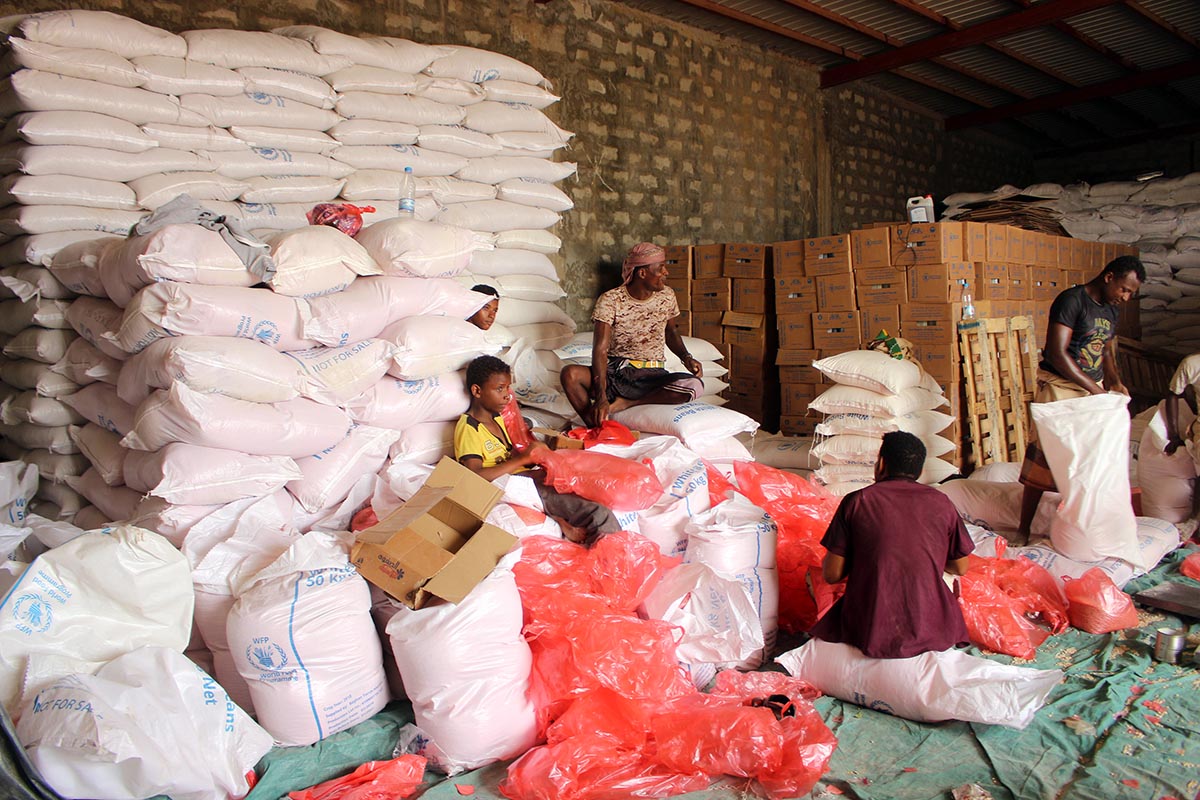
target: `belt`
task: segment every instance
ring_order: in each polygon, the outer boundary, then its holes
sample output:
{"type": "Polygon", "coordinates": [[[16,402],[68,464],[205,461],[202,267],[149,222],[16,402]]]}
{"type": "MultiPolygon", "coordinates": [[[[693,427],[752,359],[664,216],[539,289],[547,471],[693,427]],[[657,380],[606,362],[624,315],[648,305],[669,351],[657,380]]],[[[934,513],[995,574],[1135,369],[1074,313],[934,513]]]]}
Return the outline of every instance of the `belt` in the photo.
{"type": "Polygon", "coordinates": [[[641,369],[650,368],[665,368],[667,362],[663,361],[649,361],[626,359],[625,365],[641,369]]]}

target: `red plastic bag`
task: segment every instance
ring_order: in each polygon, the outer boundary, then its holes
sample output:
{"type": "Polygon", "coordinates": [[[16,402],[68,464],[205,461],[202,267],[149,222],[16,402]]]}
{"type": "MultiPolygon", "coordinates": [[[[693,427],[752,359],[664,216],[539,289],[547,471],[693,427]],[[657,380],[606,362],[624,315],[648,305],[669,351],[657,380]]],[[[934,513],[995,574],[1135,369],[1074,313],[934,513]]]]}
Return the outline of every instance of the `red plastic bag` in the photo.
{"type": "Polygon", "coordinates": [[[992,651],[1024,659],[1033,659],[1037,648],[1050,634],[1026,619],[1019,604],[1000,589],[986,569],[973,568],[959,578],[960,591],[959,602],[965,620],[969,638],[972,643],[992,651]]]}
{"type": "Polygon", "coordinates": [[[362,509],[352,517],[350,531],[355,532],[371,527],[379,522],[377,515],[373,508],[369,505],[362,509]]]}
{"type": "Polygon", "coordinates": [[[996,558],[987,560],[997,585],[1004,593],[1018,602],[1024,613],[1037,616],[1055,635],[1068,627],[1068,613],[1067,604],[1055,580],[1045,568],[1025,558],[1008,559],[996,558]]]}
{"type": "Polygon", "coordinates": [[[416,755],[405,755],[389,761],[372,761],[362,764],[350,774],[303,790],[290,792],[288,796],[293,800],[388,800],[410,796],[422,784],[426,759],[416,755]]]}
{"type": "Polygon", "coordinates": [[[347,203],[324,203],[314,206],[306,215],[310,225],[322,225],[334,227],[346,234],[353,237],[361,230],[363,223],[362,214],[376,212],[375,207],[371,206],[360,207],[347,203]]]}
{"type": "Polygon", "coordinates": [[[737,490],[734,484],[726,478],[724,474],[707,461],[703,460],[705,466],[708,483],[710,500],[710,507],[715,507],[728,499],[728,493],[737,490]]]}
{"type": "Polygon", "coordinates": [[[533,437],[525,420],[521,413],[515,396],[513,396],[500,412],[505,428],[514,447],[518,450],[522,450],[528,447],[533,441],[533,437]]]}
{"type": "Polygon", "coordinates": [[[787,632],[807,631],[845,589],[827,587],[819,574],[825,551],[820,542],[840,501],[825,490],[799,476],[754,462],[737,462],[734,467],[739,491],[773,518],[778,527],[777,564],[780,587],[779,625],[787,632]]]}
{"type": "Polygon", "coordinates": [[[611,455],[581,450],[544,450],[535,451],[534,461],[547,471],[546,483],[561,493],[572,493],[613,509],[628,510],[642,510],[650,507],[661,498],[664,490],[653,469],[644,464],[611,455]]]}
{"type": "Polygon", "coordinates": [[[572,439],[583,440],[585,449],[600,444],[626,446],[634,444],[638,439],[628,427],[614,420],[606,420],[597,428],[575,428],[568,432],[567,436],[572,439]]]}
{"type": "Polygon", "coordinates": [[[1064,578],[1065,589],[1069,605],[1069,617],[1072,626],[1093,634],[1107,633],[1133,627],[1139,624],[1136,610],[1130,597],[1116,586],[1108,575],[1099,568],[1091,568],[1078,579],[1064,578]]]}
{"type": "Polygon", "coordinates": [[[1200,552],[1191,554],[1183,560],[1180,565],[1180,572],[1185,576],[1196,580],[1200,580],[1200,552]]]}

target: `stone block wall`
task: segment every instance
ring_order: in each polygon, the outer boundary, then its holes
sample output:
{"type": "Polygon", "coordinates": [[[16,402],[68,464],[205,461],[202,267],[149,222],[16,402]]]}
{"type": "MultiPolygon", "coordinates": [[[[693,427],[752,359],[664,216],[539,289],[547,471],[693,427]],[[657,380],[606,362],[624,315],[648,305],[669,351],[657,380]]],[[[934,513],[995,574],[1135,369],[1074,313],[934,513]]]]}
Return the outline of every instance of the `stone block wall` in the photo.
{"type": "Polygon", "coordinates": [[[481,0],[389,0],[353,3],[336,0],[267,0],[232,4],[210,0],[25,0],[0,0],[0,15],[73,7],[108,10],[174,31],[213,26],[265,30],[287,24],[316,24],[355,34],[389,34],[427,43],[465,44],[509,54],[537,67],[564,98],[547,113],[577,136],[563,158],[579,162],[578,176],[562,184],[577,204],[555,231],[565,240],[560,263],[569,314],[587,328],[594,296],[615,284],[624,250],[644,238],[666,243],[785,240],[848,230],[862,223],[899,217],[906,197],[925,192],[945,193],[1022,181],[1030,171],[1028,154],[980,139],[943,133],[939,121],[862,84],[820,93],[815,69],[801,61],[605,0],[554,0],[544,3],[488,3],[481,0]]]}

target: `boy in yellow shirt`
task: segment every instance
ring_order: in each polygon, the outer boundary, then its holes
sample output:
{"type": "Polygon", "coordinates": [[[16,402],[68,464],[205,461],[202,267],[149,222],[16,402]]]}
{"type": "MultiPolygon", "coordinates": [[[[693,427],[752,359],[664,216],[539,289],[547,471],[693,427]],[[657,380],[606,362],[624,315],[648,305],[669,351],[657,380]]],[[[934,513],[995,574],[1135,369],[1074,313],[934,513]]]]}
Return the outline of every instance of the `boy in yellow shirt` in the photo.
{"type": "Polygon", "coordinates": [[[560,523],[567,538],[578,542],[590,544],[602,536],[621,529],[610,509],[599,504],[572,494],[561,494],[545,483],[546,472],[533,466],[533,454],[546,445],[536,441],[523,451],[516,451],[501,415],[511,396],[511,369],[504,361],[493,356],[479,356],[469,364],[466,373],[466,384],[471,397],[470,407],[456,425],[454,441],[456,460],[489,481],[505,475],[526,472],[534,481],[546,513],[560,523]]]}

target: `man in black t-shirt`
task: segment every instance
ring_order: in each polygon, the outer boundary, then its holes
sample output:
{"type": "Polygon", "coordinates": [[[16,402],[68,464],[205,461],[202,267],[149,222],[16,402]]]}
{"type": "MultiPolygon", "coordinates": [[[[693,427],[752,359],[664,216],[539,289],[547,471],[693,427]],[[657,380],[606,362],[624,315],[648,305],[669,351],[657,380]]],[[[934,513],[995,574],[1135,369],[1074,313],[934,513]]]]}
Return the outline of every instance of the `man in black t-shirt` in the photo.
{"type": "MultiPolygon", "coordinates": [[[[1051,305],[1046,341],[1037,376],[1037,391],[1034,402],[1044,403],[1113,391],[1129,394],[1118,373],[1116,354],[1116,330],[1119,305],[1133,298],[1147,275],[1139,259],[1133,256],[1121,256],[1109,263],[1100,274],[1087,283],[1061,292],[1051,305]]],[[[1024,486],[1019,533],[1028,541],[1031,525],[1043,492],[1056,490],[1051,472],[1036,438],[1036,427],[1031,427],[1029,444],[1021,470],[1020,481],[1024,486]]]]}

